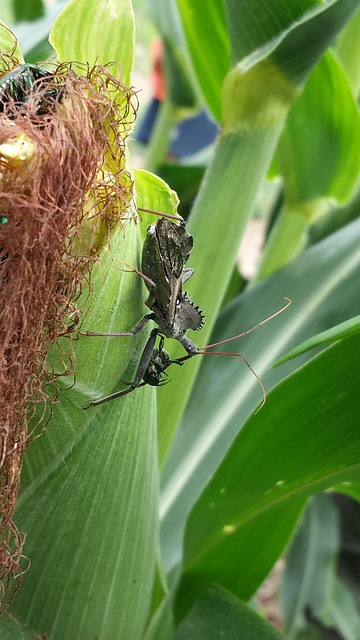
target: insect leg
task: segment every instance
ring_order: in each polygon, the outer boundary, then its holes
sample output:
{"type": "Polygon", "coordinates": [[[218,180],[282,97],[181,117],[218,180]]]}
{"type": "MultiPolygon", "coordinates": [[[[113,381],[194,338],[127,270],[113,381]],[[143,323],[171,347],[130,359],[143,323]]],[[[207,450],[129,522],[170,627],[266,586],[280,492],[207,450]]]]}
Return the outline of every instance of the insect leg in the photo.
{"type": "Polygon", "coordinates": [[[153,329],[145,346],[133,381],[128,388],[114,393],[97,400],[90,401],[86,408],[99,405],[116,398],[124,396],[138,388],[140,385],[153,353],[154,348],[158,331],[157,329],[153,329]]]}
{"type": "Polygon", "coordinates": [[[133,336],[139,333],[145,327],[149,320],[154,320],[154,314],[146,314],[142,319],[134,328],[127,332],[80,332],[83,334],[81,335],[92,336],[119,337],[133,336]]]}
{"type": "Polygon", "coordinates": [[[182,277],[182,284],[186,283],[189,278],[195,273],[194,269],[190,268],[186,268],[183,270],[182,277]]]}

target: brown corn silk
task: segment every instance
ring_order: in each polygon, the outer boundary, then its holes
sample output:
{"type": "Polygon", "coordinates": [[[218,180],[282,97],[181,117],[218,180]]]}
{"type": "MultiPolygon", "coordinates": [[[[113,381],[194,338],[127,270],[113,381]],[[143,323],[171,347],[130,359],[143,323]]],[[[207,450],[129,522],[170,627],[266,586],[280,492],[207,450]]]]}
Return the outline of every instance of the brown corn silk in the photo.
{"type": "Polygon", "coordinates": [[[58,400],[56,377],[73,371],[72,332],[76,323],[76,302],[83,289],[88,289],[90,272],[100,248],[114,225],[128,209],[131,198],[131,180],[125,170],[124,146],[129,127],[136,115],[131,100],[133,93],[112,76],[106,67],[85,68],[78,65],[62,66],[54,71],[54,80],[35,87],[26,104],[7,103],[0,117],[0,214],[8,220],[0,226],[0,436],[0,598],[4,608],[9,603],[20,580],[23,539],[12,519],[26,445],[44,429],[51,413],[51,405],[58,400]],[[46,114],[39,115],[39,105],[43,98],[46,114]],[[52,99],[48,97],[51,86],[56,90],[52,99]],[[52,345],[51,367],[47,356],[52,345]],[[58,342],[60,335],[70,339],[61,341],[61,348],[58,342]]]}

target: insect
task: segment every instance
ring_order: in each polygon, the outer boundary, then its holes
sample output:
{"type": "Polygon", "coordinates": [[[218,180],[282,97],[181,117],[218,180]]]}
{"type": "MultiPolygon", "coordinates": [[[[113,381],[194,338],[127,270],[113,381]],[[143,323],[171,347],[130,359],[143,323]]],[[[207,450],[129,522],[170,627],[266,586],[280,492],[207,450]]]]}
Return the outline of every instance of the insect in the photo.
{"type": "Polygon", "coordinates": [[[144,385],[160,386],[165,384],[166,369],[172,364],[182,365],[186,360],[196,355],[230,355],[241,357],[258,380],[263,392],[263,402],[265,402],[265,389],[260,379],[242,354],[238,353],[211,352],[207,350],[246,335],[284,310],[290,303],[289,299],[284,307],[251,329],[231,338],[203,347],[199,347],[185,335],[188,329],[199,330],[203,325],[203,315],[199,307],[195,306],[186,292],[182,290],[183,284],[193,275],[194,270],[185,267],[193,246],[193,237],[185,230],[185,221],[180,218],[180,224],[176,224],[165,218],[160,218],[156,223],[148,227],[142,254],[142,276],[149,292],[146,304],[150,310],[130,332],[84,332],[88,336],[134,336],[144,328],[150,319],[158,325],[151,332],[141,356],[134,380],[127,388],[98,400],[90,401],[89,406],[96,406],[114,398],[121,397],[144,385]],[[172,361],[164,347],[164,337],[176,339],[183,345],[187,355],[172,361]],[[158,334],[160,336],[159,347],[155,347],[158,334]]]}
{"type": "Polygon", "coordinates": [[[54,86],[54,74],[46,70],[31,64],[22,64],[3,76],[0,80],[0,112],[4,112],[7,108],[7,112],[10,117],[15,117],[14,108],[6,107],[7,104],[13,102],[19,106],[25,105],[28,101],[30,96],[36,92],[40,93],[37,99],[37,114],[42,115],[46,114],[56,102],[61,102],[63,95],[63,91],[60,87],[54,86]],[[49,88],[45,87],[49,84],[49,88]]]}
{"type": "Polygon", "coordinates": [[[103,333],[85,332],[89,336],[133,336],[140,332],[151,319],[158,325],[155,335],[160,334],[166,337],[178,340],[183,346],[189,355],[196,355],[198,348],[185,334],[188,329],[199,330],[203,325],[203,315],[199,308],[192,302],[188,294],[182,290],[182,286],[193,274],[195,270],[184,268],[193,246],[193,240],[191,235],[186,232],[184,219],[178,225],[165,218],[160,218],[156,223],[148,227],[143,248],[141,274],[149,292],[146,304],[150,310],[130,332],[103,333]]]}

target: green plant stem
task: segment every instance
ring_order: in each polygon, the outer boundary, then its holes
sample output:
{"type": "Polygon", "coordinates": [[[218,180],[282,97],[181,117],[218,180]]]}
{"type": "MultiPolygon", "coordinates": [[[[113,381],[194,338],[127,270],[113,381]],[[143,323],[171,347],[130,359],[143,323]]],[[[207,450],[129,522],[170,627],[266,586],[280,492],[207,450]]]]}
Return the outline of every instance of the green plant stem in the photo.
{"type": "Polygon", "coordinates": [[[262,257],[257,273],[251,284],[265,278],[295,259],[301,252],[306,244],[309,225],[308,219],[295,208],[283,208],[271,232],[264,251],[262,257]]]}
{"type": "Polygon", "coordinates": [[[168,100],[164,100],[160,106],[159,112],[150,140],[146,162],[146,169],[150,171],[155,171],[158,166],[164,161],[168,152],[170,140],[171,132],[176,120],[175,117],[175,110],[172,104],[168,100]]]}

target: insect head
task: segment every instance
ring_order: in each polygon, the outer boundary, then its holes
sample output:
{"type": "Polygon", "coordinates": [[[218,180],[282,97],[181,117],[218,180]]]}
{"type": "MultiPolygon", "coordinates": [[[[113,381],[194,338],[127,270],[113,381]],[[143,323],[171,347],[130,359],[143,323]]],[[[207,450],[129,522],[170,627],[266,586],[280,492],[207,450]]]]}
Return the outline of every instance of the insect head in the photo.
{"type": "Polygon", "coordinates": [[[30,64],[22,64],[0,78],[0,112],[7,110],[9,117],[15,117],[15,108],[7,105],[14,102],[19,108],[28,102],[31,95],[38,94],[36,105],[37,105],[37,115],[43,115],[49,112],[54,105],[54,102],[61,102],[63,95],[63,91],[60,87],[54,86],[54,74],[40,67],[30,64]]]}

